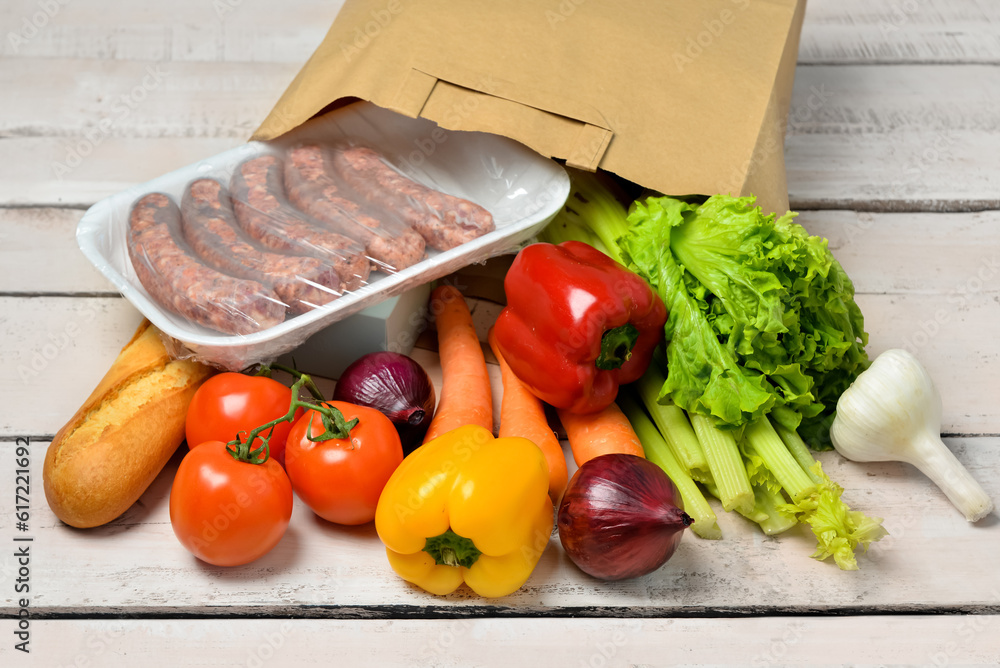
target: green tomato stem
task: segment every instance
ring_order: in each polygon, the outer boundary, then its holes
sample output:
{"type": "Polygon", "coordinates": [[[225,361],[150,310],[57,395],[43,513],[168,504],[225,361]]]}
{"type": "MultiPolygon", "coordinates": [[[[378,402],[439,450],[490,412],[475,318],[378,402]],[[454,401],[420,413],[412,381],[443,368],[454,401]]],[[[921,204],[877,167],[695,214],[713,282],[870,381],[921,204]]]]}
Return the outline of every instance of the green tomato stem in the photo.
{"type": "Polygon", "coordinates": [[[286,414],[250,431],[245,440],[241,440],[239,435],[227,444],[226,450],[236,460],[257,465],[264,464],[269,458],[269,442],[276,425],[285,422],[293,422],[298,409],[311,410],[319,413],[326,431],[315,439],[311,434],[311,424],[307,434],[310,440],[316,442],[340,438],[345,439],[349,438],[351,429],[358,424],[357,418],[347,421],[341,411],[332,406],[325,405],[321,394],[309,375],[278,365],[272,365],[276,368],[293,374],[298,378],[291,387],[292,400],[286,414]],[[298,397],[302,386],[308,387],[315,400],[303,400],[298,397]],[[262,445],[252,450],[254,441],[259,441],[262,445]]]}
{"type": "Polygon", "coordinates": [[[311,377],[295,368],[276,363],[271,363],[269,368],[285,372],[297,379],[305,378],[306,380],[304,387],[309,391],[313,398],[319,401],[326,401],[322,393],[311,378],[311,377]]]}

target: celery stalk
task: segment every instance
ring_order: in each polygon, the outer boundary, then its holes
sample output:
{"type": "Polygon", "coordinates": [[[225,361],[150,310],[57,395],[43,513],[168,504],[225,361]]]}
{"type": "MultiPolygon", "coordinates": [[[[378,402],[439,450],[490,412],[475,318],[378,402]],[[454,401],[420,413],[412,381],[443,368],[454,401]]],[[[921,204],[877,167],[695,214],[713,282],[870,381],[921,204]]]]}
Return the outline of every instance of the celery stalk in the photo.
{"type": "Polygon", "coordinates": [[[538,237],[540,241],[556,244],[571,240],[582,241],[606,254],[610,255],[607,248],[597,235],[592,232],[587,226],[580,222],[577,215],[564,209],[539,233],[538,237]]]}
{"type": "Polygon", "coordinates": [[[690,412],[691,423],[704,452],[708,466],[718,492],[717,495],[725,510],[751,511],[754,504],[754,495],[741,454],[732,433],[718,429],[709,417],[690,412]]]}
{"type": "Polygon", "coordinates": [[[695,521],[690,527],[698,536],[708,539],[720,539],[722,535],[715,513],[696,484],[679,463],[656,427],[637,402],[627,395],[619,394],[618,404],[629,420],[643,446],[646,457],[661,468],[674,483],[681,497],[683,508],[695,521]]]}
{"type": "Polygon", "coordinates": [[[758,455],[763,461],[765,465],[793,502],[797,502],[815,491],[816,484],[792,455],[767,418],[763,417],[748,424],[743,435],[748,450],[758,455]]]}
{"type": "Polygon", "coordinates": [[[783,508],[787,501],[780,492],[772,489],[765,485],[753,485],[755,497],[755,509],[764,515],[764,519],[756,521],[766,535],[774,535],[786,531],[799,523],[795,514],[783,508]]]}
{"type": "Polygon", "coordinates": [[[773,425],[777,433],[786,446],[789,451],[799,464],[808,474],[815,484],[819,484],[823,482],[822,478],[815,473],[812,469],[815,459],[809,450],[808,446],[796,431],[787,428],[774,421],[773,425]]]}
{"type": "Polygon", "coordinates": [[[563,209],[539,236],[541,240],[554,243],[575,239],[594,246],[617,261],[622,263],[622,256],[617,241],[628,232],[627,209],[614,195],[611,189],[595,174],[567,167],[571,180],[571,192],[563,209]]]}
{"type": "MultiPolygon", "coordinates": [[[[775,468],[801,468],[803,461],[809,465],[805,470],[810,480],[810,491],[797,499],[788,488],[784,489],[794,501],[789,504],[778,504],[777,510],[793,515],[798,522],[808,524],[817,540],[817,548],[812,557],[822,560],[832,556],[841,570],[854,570],[858,568],[854,552],[859,547],[866,550],[870,543],[880,540],[887,533],[881,524],[881,518],[865,516],[862,512],[852,510],[841,498],[843,489],[826,476],[820,463],[814,459],[798,434],[778,426],[770,429],[763,427],[761,433],[773,432],[784,450],[783,464],[769,462],[764,465],[777,478],[775,468]],[[794,463],[794,467],[787,463],[789,459],[794,463]]],[[[774,438],[769,435],[763,439],[759,435],[753,443],[744,443],[745,452],[764,461],[764,456],[756,447],[769,443],[777,450],[774,438]]]]}
{"type": "Polygon", "coordinates": [[[637,382],[638,392],[648,412],[675,456],[691,477],[700,482],[705,482],[709,477],[709,467],[704,453],[685,412],[673,403],[660,404],[658,400],[659,392],[665,382],[665,378],[655,364],[650,365],[645,373],[637,382]]]}
{"type": "MultiPolygon", "coordinates": [[[[751,521],[759,525],[766,535],[771,535],[786,530],[797,523],[793,515],[780,509],[776,504],[784,502],[784,497],[760,485],[751,484],[754,494],[754,505],[750,508],[737,508],[736,512],[751,521]]],[[[708,492],[717,499],[719,498],[718,490],[713,481],[703,483],[708,492]]]]}

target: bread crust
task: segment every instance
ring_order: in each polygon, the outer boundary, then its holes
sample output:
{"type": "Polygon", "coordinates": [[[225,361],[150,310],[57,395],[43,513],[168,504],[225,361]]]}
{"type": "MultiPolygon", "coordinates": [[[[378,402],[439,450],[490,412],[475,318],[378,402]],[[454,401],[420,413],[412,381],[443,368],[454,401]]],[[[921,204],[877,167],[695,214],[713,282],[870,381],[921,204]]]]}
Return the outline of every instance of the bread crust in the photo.
{"type": "Polygon", "coordinates": [[[188,360],[173,360],[167,352],[156,328],[144,320],[86,401],[54,438],[47,451],[43,471],[44,492],[51,509],[65,523],[78,528],[88,528],[108,523],[123,514],[151,484],[184,439],[186,412],[195,391],[216,369],[188,360]]]}

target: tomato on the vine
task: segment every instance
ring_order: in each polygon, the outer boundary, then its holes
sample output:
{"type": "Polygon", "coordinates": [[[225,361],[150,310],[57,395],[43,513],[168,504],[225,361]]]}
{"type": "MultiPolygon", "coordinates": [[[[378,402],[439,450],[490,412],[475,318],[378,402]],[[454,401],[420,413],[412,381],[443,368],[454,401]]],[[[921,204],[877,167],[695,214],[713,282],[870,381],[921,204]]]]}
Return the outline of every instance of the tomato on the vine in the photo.
{"type": "Polygon", "coordinates": [[[289,479],[280,465],[271,458],[259,464],[237,460],[221,441],[209,441],[200,444],[185,455],[176,473],[170,494],[169,505],[171,523],[176,536],[188,551],[205,562],[219,566],[234,566],[248,563],[266,554],[280,541],[290,522],[293,504],[293,492],[289,479]]]}
{"type": "Polygon", "coordinates": [[[287,438],[285,466],[295,492],[317,515],[331,522],[347,525],[358,525],[373,521],[379,496],[390,476],[404,458],[399,435],[390,419],[376,409],[337,401],[327,401],[323,404],[339,410],[346,423],[358,419],[357,424],[350,428],[349,435],[341,435],[332,430],[330,440],[309,440],[324,437],[328,431],[319,412],[310,410],[295,422],[287,438]]]}
{"type": "MultiPolygon", "coordinates": [[[[239,435],[244,440],[250,431],[287,414],[292,400],[291,389],[278,381],[264,376],[252,376],[235,372],[223,372],[212,377],[198,388],[189,406],[186,419],[186,437],[188,445],[192,449],[207,441],[231,442],[239,435]]],[[[270,457],[283,465],[286,439],[294,421],[277,423],[269,440],[270,457]]],[[[301,416],[303,410],[297,409],[295,419],[301,416]]]]}

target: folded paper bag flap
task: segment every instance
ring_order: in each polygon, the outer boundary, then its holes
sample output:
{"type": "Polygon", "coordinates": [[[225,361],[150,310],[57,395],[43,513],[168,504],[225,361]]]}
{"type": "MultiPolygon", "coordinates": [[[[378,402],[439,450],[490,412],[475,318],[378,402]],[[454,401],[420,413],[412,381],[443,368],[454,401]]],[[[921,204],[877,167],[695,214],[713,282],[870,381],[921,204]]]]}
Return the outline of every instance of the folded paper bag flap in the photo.
{"type": "Polygon", "coordinates": [[[448,77],[436,76],[415,67],[405,79],[394,100],[394,109],[411,117],[424,117],[449,130],[475,129],[513,138],[543,154],[564,158],[568,165],[595,172],[612,138],[613,131],[603,116],[589,105],[501,81],[491,76],[460,73],[452,66],[448,77]],[[468,121],[475,113],[476,123],[470,128],[468,121]]]}
{"type": "Polygon", "coordinates": [[[511,137],[541,153],[588,170],[600,168],[651,189],[670,194],[754,194],[765,211],[787,210],[783,140],[805,0],[631,0],[627,2],[539,2],[535,0],[495,0],[487,4],[449,0],[346,0],[324,40],[252,138],[273,139],[328,109],[359,99],[412,117],[421,116],[449,129],[488,132],[511,137]]]}

